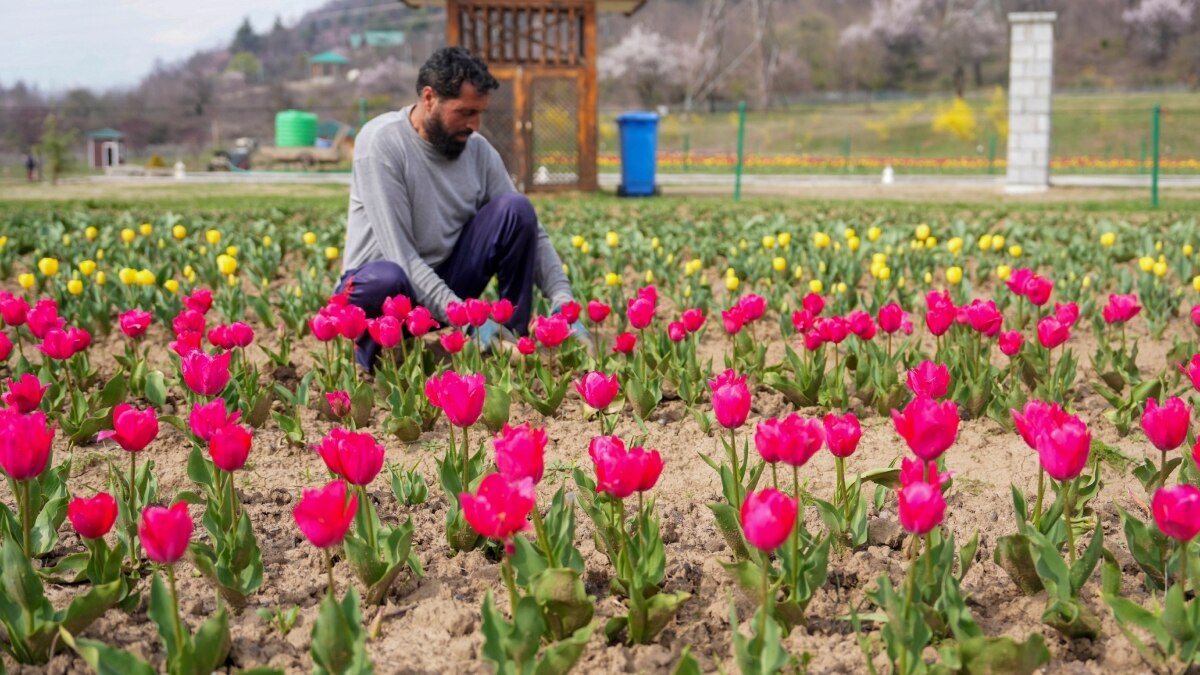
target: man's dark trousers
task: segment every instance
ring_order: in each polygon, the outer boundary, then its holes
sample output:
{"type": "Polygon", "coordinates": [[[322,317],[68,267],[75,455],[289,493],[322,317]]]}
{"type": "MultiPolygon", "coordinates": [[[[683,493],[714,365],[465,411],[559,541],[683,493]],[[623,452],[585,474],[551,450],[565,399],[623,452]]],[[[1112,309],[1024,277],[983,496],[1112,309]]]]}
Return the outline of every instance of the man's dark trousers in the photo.
{"type": "MultiPolygon", "coordinates": [[[[493,276],[497,277],[500,297],[510,300],[514,307],[513,316],[506,326],[518,335],[526,335],[533,305],[534,275],[537,263],[538,223],[533,206],[523,194],[513,192],[497,196],[483,206],[464,227],[449,257],[434,268],[437,274],[458,297],[465,299],[479,297],[493,276]]],[[[338,283],[337,292],[342,292],[348,280],[353,279],[349,301],[363,309],[369,319],[381,316],[384,300],[401,293],[416,302],[415,293],[404,270],[393,261],[378,260],[346,272],[338,283]]],[[[356,359],[365,369],[372,367],[381,347],[365,332],[357,342],[356,359]]]]}

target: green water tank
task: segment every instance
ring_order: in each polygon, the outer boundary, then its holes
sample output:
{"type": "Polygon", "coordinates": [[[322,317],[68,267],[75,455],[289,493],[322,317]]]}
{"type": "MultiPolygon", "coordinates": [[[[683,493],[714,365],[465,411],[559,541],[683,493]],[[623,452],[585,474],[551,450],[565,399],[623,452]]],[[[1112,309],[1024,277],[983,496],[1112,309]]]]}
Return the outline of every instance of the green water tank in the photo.
{"type": "Polygon", "coordinates": [[[315,143],[319,119],[316,114],[298,110],[287,110],[276,113],[276,147],[312,147],[315,143]]]}

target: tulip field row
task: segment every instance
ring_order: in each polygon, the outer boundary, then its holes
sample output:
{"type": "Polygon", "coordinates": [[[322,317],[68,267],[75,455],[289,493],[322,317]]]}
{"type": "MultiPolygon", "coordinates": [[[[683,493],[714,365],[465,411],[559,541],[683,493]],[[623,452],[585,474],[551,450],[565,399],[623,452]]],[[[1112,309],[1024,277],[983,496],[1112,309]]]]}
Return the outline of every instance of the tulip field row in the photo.
{"type": "Polygon", "coordinates": [[[514,307],[490,291],[442,310],[396,295],[373,317],[333,290],[340,273],[345,207],[301,202],[238,208],[65,205],[0,206],[0,464],[10,488],[0,500],[0,645],[5,670],[114,673],[305,672],[889,672],[894,673],[1183,672],[1200,657],[1200,566],[1194,561],[1200,524],[1200,449],[1193,421],[1200,396],[1200,231],[1188,213],[1114,214],[1068,210],[613,201],[569,198],[535,202],[572,282],[576,301],[554,308],[539,300],[526,338],[488,350],[474,336],[487,321],[508,322],[514,307]],[[373,373],[355,366],[355,341],[370,338],[383,348],[373,373]]]}

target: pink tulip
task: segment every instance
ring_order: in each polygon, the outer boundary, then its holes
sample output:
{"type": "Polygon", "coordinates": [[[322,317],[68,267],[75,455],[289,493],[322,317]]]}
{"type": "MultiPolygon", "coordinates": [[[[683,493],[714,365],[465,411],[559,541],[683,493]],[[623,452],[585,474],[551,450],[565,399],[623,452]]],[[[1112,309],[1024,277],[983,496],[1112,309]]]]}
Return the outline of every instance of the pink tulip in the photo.
{"type": "Polygon", "coordinates": [[[252,443],[252,432],[245,426],[234,424],[229,424],[213,433],[208,443],[209,454],[215,466],[224,471],[231,472],[239,470],[243,468],[248,457],[252,443]]]}
{"type": "Polygon", "coordinates": [[[534,322],[534,335],[540,343],[552,349],[562,344],[571,334],[570,326],[565,317],[560,314],[555,314],[550,316],[538,316],[534,322]]]}
{"type": "Polygon", "coordinates": [[[41,343],[36,346],[47,357],[57,360],[65,360],[70,358],[76,353],[74,340],[64,330],[54,328],[47,331],[41,343]]]}
{"type": "Polygon", "coordinates": [[[2,399],[4,404],[22,414],[31,412],[39,408],[45,391],[49,388],[49,385],[43,385],[37,377],[31,373],[24,373],[18,380],[8,379],[7,384],[9,391],[3,394],[2,399]]]}
{"type": "Polygon", "coordinates": [[[30,308],[25,299],[20,297],[14,296],[6,291],[0,297],[0,313],[6,325],[13,327],[18,327],[27,323],[27,315],[30,308]]]}
{"type": "Polygon", "coordinates": [[[861,427],[858,419],[851,411],[840,416],[830,413],[826,414],[823,419],[823,423],[825,442],[831,453],[836,457],[845,458],[851,456],[857,448],[862,435],[861,427]]]}
{"type": "Polygon", "coordinates": [[[1142,309],[1136,294],[1110,294],[1107,305],[1102,309],[1102,317],[1107,324],[1124,323],[1136,316],[1142,309]]]}
{"type": "Polygon", "coordinates": [[[228,335],[233,347],[244,348],[249,346],[253,342],[255,335],[252,327],[245,323],[240,321],[236,321],[228,326],[228,335]]]}
{"type": "Polygon", "coordinates": [[[740,308],[734,306],[721,312],[723,327],[728,335],[736,335],[741,331],[745,324],[746,320],[740,308]]]}
{"type": "Polygon", "coordinates": [[[944,498],[939,488],[925,481],[910,483],[898,491],[898,514],[901,525],[909,533],[920,536],[926,534],[942,523],[946,506],[944,498]]]}
{"type": "Polygon", "coordinates": [[[681,320],[685,328],[688,333],[696,333],[704,325],[706,318],[704,311],[697,308],[689,308],[682,313],[681,320]]]}
{"type": "Polygon", "coordinates": [[[423,336],[431,330],[439,327],[439,323],[434,319],[427,308],[418,306],[412,309],[405,321],[405,326],[410,334],[415,337],[419,337],[423,336]]]}
{"type": "Polygon", "coordinates": [[[28,311],[26,318],[29,330],[35,337],[41,339],[45,338],[48,332],[53,329],[62,329],[65,323],[64,319],[59,316],[57,304],[53,299],[42,299],[37,301],[33,308],[28,311]]]}
{"type": "Polygon", "coordinates": [[[506,541],[529,526],[527,519],[535,504],[535,494],[533,481],[527,478],[512,483],[496,472],[485,476],[475,495],[463,491],[458,495],[466,522],[481,536],[502,541],[506,541]]]}
{"type": "Polygon", "coordinates": [[[544,473],[544,453],[548,440],[544,429],[532,427],[527,421],[524,425],[515,427],[505,424],[501,432],[493,438],[493,445],[495,449],[497,470],[506,480],[515,481],[528,478],[535,484],[539,483],[544,473]]]}
{"type": "Polygon", "coordinates": [[[746,375],[738,376],[732,369],[728,369],[708,382],[712,392],[714,413],[718,422],[725,428],[732,429],[742,426],[745,422],[751,406],[751,397],[746,381],[746,375]]]}
{"type": "Polygon", "coordinates": [[[6,332],[0,331],[0,362],[7,362],[12,353],[13,347],[11,340],[6,332]]]}
{"type": "Polygon", "coordinates": [[[590,300],[587,306],[587,312],[590,320],[594,323],[598,324],[604,321],[609,315],[611,311],[611,306],[606,303],[596,300],[590,300]]]}
{"type": "Polygon", "coordinates": [[[1200,329],[1200,304],[1197,304],[1192,307],[1190,312],[1191,320],[1194,326],[1200,329]]]}
{"type": "Polygon", "coordinates": [[[617,335],[614,340],[614,345],[612,349],[615,353],[631,354],[636,346],[637,337],[634,333],[626,332],[617,335]]]}
{"type": "Polygon", "coordinates": [[[411,300],[406,296],[402,294],[385,299],[382,306],[382,315],[391,317],[402,323],[406,320],[413,308],[411,300]]]}
{"type": "Polygon", "coordinates": [[[224,390],[230,379],[230,371],[229,367],[232,354],[229,350],[216,355],[210,355],[200,350],[196,350],[189,353],[181,358],[181,369],[184,382],[189,389],[202,396],[213,396],[218,395],[224,390]]]}
{"type": "Polygon", "coordinates": [[[1044,424],[1048,423],[1056,427],[1065,423],[1071,416],[1057,403],[1048,403],[1037,400],[1028,400],[1025,405],[1022,412],[1010,410],[1017,431],[1027,445],[1033,450],[1037,450],[1036,437],[1038,431],[1042,429],[1044,424]],[[1047,418],[1049,422],[1043,422],[1043,418],[1047,418]]]}
{"type": "Polygon", "coordinates": [[[335,480],[319,490],[304,490],[303,495],[293,511],[294,520],[304,536],[315,546],[322,549],[341,544],[357,511],[357,495],[353,494],[347,495],[348,490],[345,481],[335,480]]]}
{"type": "Polygon", "coordinates": [[[447,319],[452,326],[461,328],[468,325],[470,321],[465,304],[457,301],[452,301],[447,304],[446,311],[447,319]]]}
{"type": "Polygon", "coordinates": [[[575,388],[587,405],[596,410],[606,410],[619,393],[619,386],[616,374],[608,376],[600,372],[593,371],[586,374],[575,381],[575,388]]]}
{"type": "Polygon", "coordinates": [[[194,289],[193,294],[182,296],[182,302],[187,309],[195,311],[203,315],[207,313],[213,304],[213,295],[211,290],[203,288],[194,289]]]}
{"type": "Polygon", "coordinates": [[[652,284],[638,289],[636,293],[636,298],[647,300],[657,306],[658,295],[656,286],[652,284]]]}
{"type": "Polygon", "coordinates": [[[1200,531],[1200,488],[1185,483],[1171,487],[1160,489],[1153,495],[1152,508],[1155,522],[1161,532],[1182,543],[1190,542],[1200,531]]]}
{"type": "Polygon", "coordinates": [[[100,432],[97,437],[101,440],[112,439],[127,452],[139,452],[143,450],[157,437],[159,430],[158,418],[154,408],[148,408],[142,412],[125,403],[115,406],[112,415],[113,429],[100,432]]]}
{"type": "Polygon", "coordinates": [[[1015,355],[1021,350],[1024,340],[1023,334],[1016,330],[1000,333],[998,342],[1001,352],[1010,357],[1015,355]]]}
{"type": "Polygon", "coordinates": [[[824,341],[820,333],[815,330],[809,330],[804,337],[804,345],[806,350],[810,352],[816,351],[824,345],[824,341]]]}
{"type": "Polygon", "coordinates": [[[491,304],[491,317],[496,323],[503,324],[507,324],[511,319],[514,313],[515,309],[511,301],[505,298],[503,298],[491,304]]]}
{"type": "Polygon", "coordinates": [[[746,322],[752,322],[762,317],[766,309],[766,300],[762,296],[752,293],[742,296],[737,302],[737,306],[740,310],[746,322]]]}
{"type": "Polygon", "coordinates": [[[1077,417],[1068,415],[1060,422],[1051,415],[1044,415],[1035,423],[1034,440],[1041,464],[1047,474],[1059,481],[1072,480],[1081,473],[1087,462],[1091,443],[1091,434],[1085,423],[1077,417]]]}
{"type": "Polygon", "coordinates": [[[1178,366],[1179,370],[1185,374],[1190,380],[1194,388],[1200,391],[1200,354],[1196,354],[1192,358],[1186,365],[1182,364],[1178,366]]]}
{"type": "Polygon", "coordinates": [[[1003,321],[1003,317],[993,300],[985,302],[976,299],[966,306],[967,320],[972,329],[988,337],[993,337],[1000,332],[1003,321]]]}
{"type": "Polygon", "coordinates": [[[820,316],[825,306],[825,301],[822,296],[811,292],[802,297],[802,307],[814,317],[820,316]]]}
{"type": "Polygon", "coordinates": [[[765,552],[773,551],[783,544],[791,534],[795,525],[798,510],[796,500],[772,488],[747,494],[740,511],[742,527],[747,541],[756,548],[765,552]]]}
{"type": "Polygon", "coordinates": [[[654,317],[655,311],[655,304],[647,298],[636,297],[638,298],[631,298],[628,302],[627,318],[632,327],[639,330],[643,329],[650,325],[654,317]]]}
{"type": "Polygon", "coordinates": [[[1078,319],[1080,310],[1077,303],[1072,302],[1066,303],[1055,303],[1054,317],[1061,323],[1069,327],[1073,327],[1078,319]]]}
{"type": "Polygon", "coordinates": [[[855,310],[846,317],[849,324],[850,331],[860,339],[866,341],[873,339],[877,333],[877,328],[875,323],[867,312],[860,310],[855,310]]]}
{"type": "Polygon", "coordinates": [[[470,298],[465,301],[466,312],[469,324],[477,329],[487,322],[490,317],[492,309],[491,304],[487,301],[476,298],[470,298]]]}
{"type": "Polygon", "coordinates": [[[537,348],[536,343],[533,339],[527,336],[523,336],[518,339],[517,344],[518,353],[527,356],[534,354],[537,348]]]}
{"type": "Polygon", "coordinates": [[[909,447],[917,456],[926,461],[933,461],[954,444],[960,420],[956,404],[950,400],[939,404],[927,394],[922,394],[913,399],[905,408],[902,413],[893,409],[891,413],[896,431],[907,443],[909,447]]]}
{"type": "Polygon", "coordinates": [[[354,485],[365,486],[374,480],[383,466],[385,450],[369,432],[353,432],[336,426],[314,448],[321,457],[330,472],[354,485]]]}
{"type": "Polygon", "coordinates": [[[443,349],[449,354],[455,354],[460,353],[469,341],[469,339],[463,332],[455,331],[440,336],[439,341],[443,349]]]}
{"type": "Polygon", "coordinates": [[[575,323],[579,318],[582,311],[582,307],[578,302],[571,300],[563,304],[559,309],[559,314],[570,324],[575,323]]]}
{"type": "Polygon", "coordinates": [[[622,440],[615,436],[600,436],[592,439],[589,445],[589,455],[594,463],[597,476],[597,492],[604,492],[617,499],[623,499],[634,493],[651,489],[656,483],[663,468],[662,456],[655,450],[647,450],[637,447],[627,450],[622,440]]]}
{"type": "Polygon", "coordinates": [[[1009,278],[1006,280],[1006,284],[1010,291],[1016,295],[1021,297],[1025,297],[1025,283],[1034,276],[1031,269],[1023,267],[1011,271],[1009,278]]]}
{"type": "Polygon", "coordinates": [[[119,326],[121,330],[127,337],[136,338],[144,334],[152,320],[152,315],[148,312],[138,309],[132,309],[119,315],[119,326]]]}
{"type": "Polygon", "coordinates": [[[667,330],[668,338],[673,342],[678,343],[687,337],[687,331],[682,321],[673,321],[668,324],[667,330]]]}
{"type": "Polygon", "coordinates": [[[1048,349],[1052,349],[1062,344],[1068,340],[1070,336],[1070,326],[1061,322],[1053,314],[1040,319],[1037,325],[1037,336],[1042,346],[1048,349]]]}
{"type": "Polygon", "coordinates": [[[927,360],[922,362],[915,367],[907,371],[906,384],[909,390],[916,396],[924,394],[937,399],[944,397],[949,389],[950,379],[949,371],[946,365],[927,360]]]}
{"type": "Polygon", "coordinates": [[[352,401],[348,391],[342,390],[326,392],[325,399],[333,416],[340,419],[351,413],[352,408],[352,401]]]}
{"type": "Polygon", "coordinates": [[[426,395],[432,405],[442,409],[450,423],[464,429],[474,424],[481,415],[486,396],[485,383],[485,376],[481,374],[460,375],[454,371],[447,371],[440,376],[433,376],[427,379],[425,387],[426,395]]]}
{"type": "Polygon", "coordinates": [[[369,320],[367,325],[368,335],[384,349],[391,349],[399,345],[403,337],[403,322],[392,315],[383,315],[376,319],[369,320]]]}
{"type": "Polygon", "coordinates": [[[90,333],[84,329],[76,327],[67,327],[67,336],[71,343],[73,354],[84,352],[90,346],[92,341],[90,333]]]}
{"type": "Polygon", "coordinates": [[[850,324],[844,317],[838,316],[833,316],[829,317],[818,317],[814,322],[815,328],[824,343],[839,344],[850,334],[850,324]]]}
{"type": "Polygon", "coordinates": [[[354,305],[346,305],[341,307],[335,316],[337,320],[339,334],[349,340],[356,340],[367,330],[367,320],[365,312],[362,308],[354,305]]]}
{"type": "Polygon", "coordinates": [[[172,324],[173,332],[177,335],[187,332],[194,332],[203,334],[205,332],[206,322],[204,314],[191,309],[185,309],[173,319],[172,324]]]}
{"type": "Polygon", "coordinates": [[[936,336],[944,335],[954,323],[957,316],[957,310],[947,290],[940,293],[931,291],[925,296],[928,308],[926,315],[926,324],[930,332],[936,336]]]}
{"type": "Polygon", "coordinates": [[[1179,397],[1169,397],[1161,408],[1153,397],[1148,399],[1141,419],[1141,426],[1147,437],[1155,447],[1164,452],[1177,449],[1186,439],[1189,427],[1191,411],[1189,406],[1179,397]]]}
{"type": "Polygon", "coordinates": [[[809,311],[801,309],[794,312],[791,317],[791,322],[794,329],[797,333],[806,333],[813,329],[816,317],[809,311]]]}
{"type": "Polygon", "coordinates": [[[314,338],[321,342],[329,342],[338,336],[338,324],[334,317],[323,310],[320,311],[309,320],[309,326],[314,338]]]}
{"type": "Polygon", "coordinates": [[[49,464],[55,427],[47,423],[46,416],[40,411],[24,415],[9,409],[0,409],[0,466],[11,479],[18,481],[33,479],[41,475],[49,464]]]}
{"type": "Polygon", "coordinates": [[[791,466],[800,467],[819,451],[824,441],[824,429],[819,421],[806,419],[796,413],[791,413],[786,418],[765,420],[756,426],[755,445],[766,462],[773,463],[781,461],[791,466]]]}
{"type": "Polygon", "coordinates": [[[1036,306],[1042,306],[1049,300],[1053,287],[1053,281],[1037,275],[1033,275],[1024,283],[1024,295],[1036,306]]]}
{"type": "Polygon", "coordinates": [[[182,501],[174,504],[169,509],[161,506],[150,506],[143,510],[138,530],[139,538],[148,558],[157,564],[172,564],[180,560],[185,553],[194,528],[194,524],[189,512],[187,503],[182,501]]]}
{"type": "Polygon", "coordinates": [[[907,314],[899,304],[891,303],[880,308],[877,314],[877,318],[880,329],[885,333],[889,335],[893,334],[901,329],[902,323],[907,314]]]}
{"type": "Polygon", "coordinates": [[[185,356],[193,351],[201,349],[202,335],[194,332],[186,332],[176,336],[176,340],[170,341],[168,345],[171,350],[181,357],[185,356]]]}
{"type": "Polygon", "coordinates": [[[111,529],[118,514],[118,509],[115,499],[109,494],[105,492],[99,492],[94,497],[87,499],[80,497],[74,497],[68,505],[68,518],[76,531],[82,538],[94,540],[104,537],[111,529]]]}
{"type": "Polygon", "coordinates": [[[219,429],[236,423],[240,417],[240,411],[228,412],[223,398],[216,398],[207,403],[198,403],[193,406],[189,414],[189,426],[193,434],[202,441],[208,442],[219,429]]]}
{"type": "Polygon", "coordinates": [[[921,459],[902,458],[899,480],[901,487],[905,487],[913,483],[925,482],[939,488],[950,481],[953,472],[939,474],[936,461],[925,462],[921,459]]]}

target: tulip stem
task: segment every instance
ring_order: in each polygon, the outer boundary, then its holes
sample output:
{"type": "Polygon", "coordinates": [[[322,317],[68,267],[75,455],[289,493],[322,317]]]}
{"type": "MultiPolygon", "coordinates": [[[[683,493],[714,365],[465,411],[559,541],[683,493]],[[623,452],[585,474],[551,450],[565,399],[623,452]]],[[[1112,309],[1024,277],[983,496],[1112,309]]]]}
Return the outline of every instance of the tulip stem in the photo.
{"type": "Polygon", "coordinates": [[[505,554],[502,564],[502,574],[510,597],[511,615],[514,621],[516,621],[518,602],[518,596],[512,569],[511,557],[505,554]]]}
{"type": "Polygon", "coordinates": [[[557,562],[542,519],[538,508],[535,502],[532,512],[532,516],[536,534],[543,550],[550,568],[557,568],[557,562]]]}
{"type": "Polygon", "coordinates": [[[739,469],[736,441],[736,430],[730,427],[730,437],[731,437],[729,450],[731,458],[734,483],[734,494],[735,500],[734,507],[740,510],[742,502],[741,492],[742,486],[742,478],[739,469]]]}
{"type": "Polygon", "coordinates": [[[804,524],[804,511],[802,502],[800,497],[798,475],[798,466],[792,465],[793,477],[793,493],[797,503],[797,516],[794,522],[794,531],[791,544],[792,574],[790,594],[794,595],[797,590],[800,572],[799,555],[799,544],[804,524]]]}
{"type": "Polygon", "coordinates": [[[364,515],[364,519],[366,526],[366,536],[369,547],[374,551],[377,545],[375,536],[373,520],[374,520],[372,510],[365,486],[359,486],[364,515]]]}
{"type": "Polygon", "coordinates": [[[462,486],[463,491],[470,492],[470,485],[469,468],[471,452],[470,449],[468,427],[464,426],[462,429],[463,441],[461,450],[462,460],[462,477],[463,481],[462,486]]]}
{"type": "Polygon", "coordinates": [[[25,555],[32,560],[33,554],[31,547],[31,492],[30,485],[28,480],[21,480],[20,484],[22,488],[22,500],[21,509],[23,532],[23,544],[25,555]]]}
{"type": "Polygon", "coordinates": [[[1161,476],[1160,489],[1166,487],[1167,475],[1167,451],[1163,450],[1161,453],[1161,476]]]}
{"type": "Polygon", "coordinates": [[[166,565],[171,599],[172,613],[172,617],[174,625],[176,642],[176,654],[182,654],[184,650],[184,636],[182,622],[180,616],[178,597],[174,569],[172,564],[166,565]]]}
{"type": "Polygon", "coordinates": [[[1073,520],[1072,496],[1071,491],[1072,481],[1063,481],[1064,499],[1064,516],[1067,530],[1068,544],[1068,561],[1069,566],[1074,564],[1075,560],[1075,546],[1072,520],[1073,520]]]}
{"type": "Polygon", "coordinates": [[[772,477],[773,487],[778,490],[777,464],[776,462],[771,462],[770,465],[772,473],[772,477]]]}
{"type": "Polygon", "coordinates": [[[1043,501],[1045,488],[1045,469],[1039,464],[1038,492],[1034,508],[1033,519],[1034,528],[1040,532],[1040,528],[1043,505],[1043,501]]]}
{"type": "Polygon", "coordinates": [[[844,509],[847,522],[849,522],[850,516],[850,510],[846,485],[845,480],[845,460],[841,457],[835,457],[835,462],[837,474],[837,503],[844,509]]]}
{"type": "Polygon", "coordinates": [[[328,593],[331,598],[336,598],[336,590],[333,572],[332,554],[328,548],[323,548],[322,551],[324,555],[327,574],[328,593]]]}
{"type": "Polygon", "coordinates": [[[933,584],[933,550],[931,530],[924,535],[924,550],[926,573],[926,584],[930,586],[933,584]]]}
{"type": "Polygon", "coordinates": [[[771,612],[771,595],[770,590],[771,584],[769,570],[770,570],[769,563],[770,554],[763,550],[760,554],[762,561],[762,603],[758,635],[760,650],[765,647],[767,622],[769,613],[771,612]]]}
{"type": "Polygon", "coordinates": [[[136,544],[137,521],[136,512],[136,453],[130,452],[130,469],[128,485],[129,527],[129,552],[131,573],[137,569],[136,544]]]}

